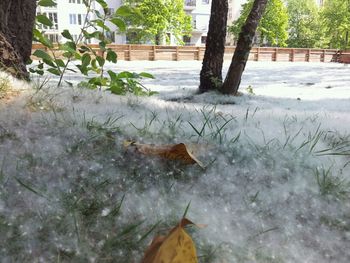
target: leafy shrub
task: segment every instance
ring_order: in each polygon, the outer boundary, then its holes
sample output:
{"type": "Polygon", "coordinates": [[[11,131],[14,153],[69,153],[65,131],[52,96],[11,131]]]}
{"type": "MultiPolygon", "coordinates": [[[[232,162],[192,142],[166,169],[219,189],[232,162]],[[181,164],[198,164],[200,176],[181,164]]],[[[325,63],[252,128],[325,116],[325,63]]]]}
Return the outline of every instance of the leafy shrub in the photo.
{"type": "MultiPolygon", "coordinates": [[[[117,53],[107,46],[112,43],[108,36],[113,32],[109,25],[112,24],[121,32],[125,31],[126,27],[124,19],[126,17],[139,15],[134,9],[124,6],[119,7],[115,13],[110,13],[107,3],[103,0],[95,0],[102,8],[102,12],[92,7],[93,0],[83,0],[86,10],[86,15],[78,37],[74,38],[67,28],[60,34],[65,38],[66,42],[58,45],[58,49],[51,40],[45,36],[45,32],[38,29],[33,30],[34,40],[42,44],[49,51],[37,50],[32,54],[41,60],[38,65],[29,69],[31,73],[43,75],[46,71],[59,77],[57,87],[61,86],[65,75],[68,71],[76,73],[78,72],[87,77],[88,81],[80,83],[79,87],[97,88],[110,90],[113,94],[124,95],[127,93],[132,93],[136,95],[151,95],[156,94],[140,83],[140,79],[145,78],[154,78],[151,74],[143,72],[139,74],[135,73],[127,72],[116,73],[110,70],[106,72],[105,67],[106,61],[113,63],[117,63],[117,53]],[[99,41],[98,48],[94,48],[87,44],[93,39],[99,41]],[[92,15],[97,18],[93,20],[88,19],[92,15]],[[89,77],[90,72],[94,74],[94,77],[89,77]]],[[[43,25],[47,27],[53,27],[53,22],[42,13],[36,16],[37,29],[43,25]]],[[[54,6],[57,4],[51,0],[43,0],[37,4],[45,6],[54,6]]],[[[73,85],[71,82],[65,81],[68,85],[73,85]]]]}

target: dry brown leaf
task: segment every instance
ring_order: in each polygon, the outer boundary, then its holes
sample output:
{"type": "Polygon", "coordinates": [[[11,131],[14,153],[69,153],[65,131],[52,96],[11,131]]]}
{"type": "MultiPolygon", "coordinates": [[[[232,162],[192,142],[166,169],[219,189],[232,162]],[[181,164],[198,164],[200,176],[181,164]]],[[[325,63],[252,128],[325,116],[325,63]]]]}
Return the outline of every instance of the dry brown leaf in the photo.
{"type": "Polygon", "coordinates": [[[197,163],[200,167],[205,168],[204,164],[195,157],[187,145],[183,143],[168,145],[158,145],[142,144],[130,141],[124,141],[124,147],[128,148],[129,147],[135,147],[136,151],[143,154],[148,155],[155,155],[170,160],[180,160],[186,164],[193,164],[197,163]]]}
{"type": "Polygon", "coordinates": [[[196,249],[194,244],[191,238],[184,229],[185,225],[194,224],[189,220],[185,218],[174,228],[173,228],[167,236],[158,236],[154,238],[150,246],[146,251],[143,259],[141,263],[197,263],[196,249]]]}

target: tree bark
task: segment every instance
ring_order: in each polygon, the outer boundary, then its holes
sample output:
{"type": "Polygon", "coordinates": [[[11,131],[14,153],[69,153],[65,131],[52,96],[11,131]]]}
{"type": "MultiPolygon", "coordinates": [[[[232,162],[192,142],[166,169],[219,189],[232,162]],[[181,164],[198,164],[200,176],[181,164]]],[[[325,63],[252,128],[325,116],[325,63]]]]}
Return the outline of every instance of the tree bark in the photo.
{"type": "MultiPolygon", "coordinates": [[[[32,33],[34,25],[36,9],[36,0],[0,0],[0,32],[2,35],[0,45],[0,66],[7,69],[9,63],[9,59],[13,58],[17,58],[11,63],[13,68],[17,68],[18,72],[12,75],[21,78],[28,79],[28,74],[25,67],[26,62],[28,62],[30,58],[32,45],[32,33]],[[8,52],[13,52],[9,58],[8,52]],[[12,48],[8,48],[10,44],[12,48]]],[[[11,74],[12,70],[10,70],[11,74]]]]}
{"type": "Polygon", "coordinates": [[[225,47],[226,35],[227,20],[228,8],[228,0],[212,0],[210,21],[209,22],[209,28],[206,41],[206,48],[200,74],[200,81],[199,92],[201,93],[206,92],[212,90],[217,90],[222,84],[222,70],[225,47]]]}
{"type": "Polygon", "coordinates": [[[1,69],[15,77],[21,79],[28,79],[29,76],[24,63],[22,59],[14,49],[12,45],[8,42],[6,37],[0,32],[0,69],[1,69]]]}
{"type": "Polygon", "coordinates": [[[265,10],[268,0],[255,0],[251,11],[247,18],[247,19],[240,32],[238,41],[227,75],[223,84],[220,90],[222,93],[236,95],[240,84],[242,75],[249,56],[253,41],[258,25],[263,14],[265,10]]]}

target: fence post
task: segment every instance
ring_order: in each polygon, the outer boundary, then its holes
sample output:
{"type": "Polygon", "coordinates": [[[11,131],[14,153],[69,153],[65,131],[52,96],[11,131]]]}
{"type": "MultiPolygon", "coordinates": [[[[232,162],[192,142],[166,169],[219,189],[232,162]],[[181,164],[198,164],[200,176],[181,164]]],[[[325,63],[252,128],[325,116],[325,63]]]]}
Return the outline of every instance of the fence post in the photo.
{"type": "Polygon", "coordinates": [[[179,61],[180,60],[179,55],[179,46],[176,46],[176,52],[175,57],[176,61],[179,61]]]}
{"type": "Polygon", "coordinates": [[[278,60],[278,48],[275,48],[274,61],[277,62],[278,60]]]}
{"type": "Polygon", "coordinates": [[[199,62],[200,58],[200,47],[197,47],[197,59],[199,62]]]}
{"type": "Polygon", "coordinates": [[[308,49],[307,52],[306,57],[306,61],[309,62],[310,62],[311,53],[311,49],[308,49]]]}
{"type": "Polygon", "coordinates": [[[128,60],[131,61],[131,46],[129,43],[128,48],[128,60]]]}
{"type": "Polygon", "coordinates": [[[291,49],[290,58],[291,62],[294,62],[295,58],[295,49],[293,48],[291,49]]]}
{"type": "Polygon", "coordinates": [[[259,61],[260,55],[260,47],[257,47],[256,61],[259,61]]]}
{"type": "Polygon", "coordinates": [[[156,61],[156,45],[153,45],[152,49],[153,53],[153,61],[156,61]]]}
{"type": "Polygon", "coordinates": [[[325,62],[326,52],[326,51],[324,48],[323,51],[321,55],[321,62],[325,62]]]}

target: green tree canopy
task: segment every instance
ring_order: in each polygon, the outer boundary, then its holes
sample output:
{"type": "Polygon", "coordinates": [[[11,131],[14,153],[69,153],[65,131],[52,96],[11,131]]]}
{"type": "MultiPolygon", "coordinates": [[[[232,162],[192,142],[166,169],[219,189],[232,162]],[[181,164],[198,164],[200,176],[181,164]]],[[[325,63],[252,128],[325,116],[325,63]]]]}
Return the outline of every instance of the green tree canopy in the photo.
{"type": "Polygon", "coordinates": [[[319,13],[319,9],[314,0],[287,0],[287,7],[289,19],[289,37],[287,42],[288,46],[293,47],[307,48],[320,47],[324,47],[323,40],[323,29],[319,13]]]}
{"type": "Polygon", "coordinates": [[[159,45],[164,40],[169,41],[167,33],[174,35],[177,40],[182,44],[182,36],[189,36],[192,29],[191,16],[187,15],[184,10],[184,0],[126,0],[124,5],[135,7],[142,16],[143,19],[131,17],[129,19],[129,27],[126,33],[133,39],[132,42],[140,43],[150,41],[159,45]]]}
{"type": "Polygon", "coordinates": [[[325,5],[322,12],[323,23],[325,27],[326,33],[328,39],[329,47],[334,48],[349,49],[350,47],[349,43],[350,21],[350,0],[331,0],[325,1],[325,5]]]}
{"type": "MultiPolygon", "coordinates": [[[[261,45],[266,42],[270,45],[277,46],[286,46],[286,41],[288,37],[287,29],[288,25],[288,16],[286,7],[284,5],[282,0],[269,0],[267,5],[266,10],[261,20],[257,31],[259,38],[259,44],[261,45]]],[[[248,0],[248,2],[242,5],[242,9],[240,17],[229,28],[229,32],[234,35],[235,39],[237,39],[241,30],[242,26],[246,20],[249,13],[252,8],[254,0],[248,0]]]]}

